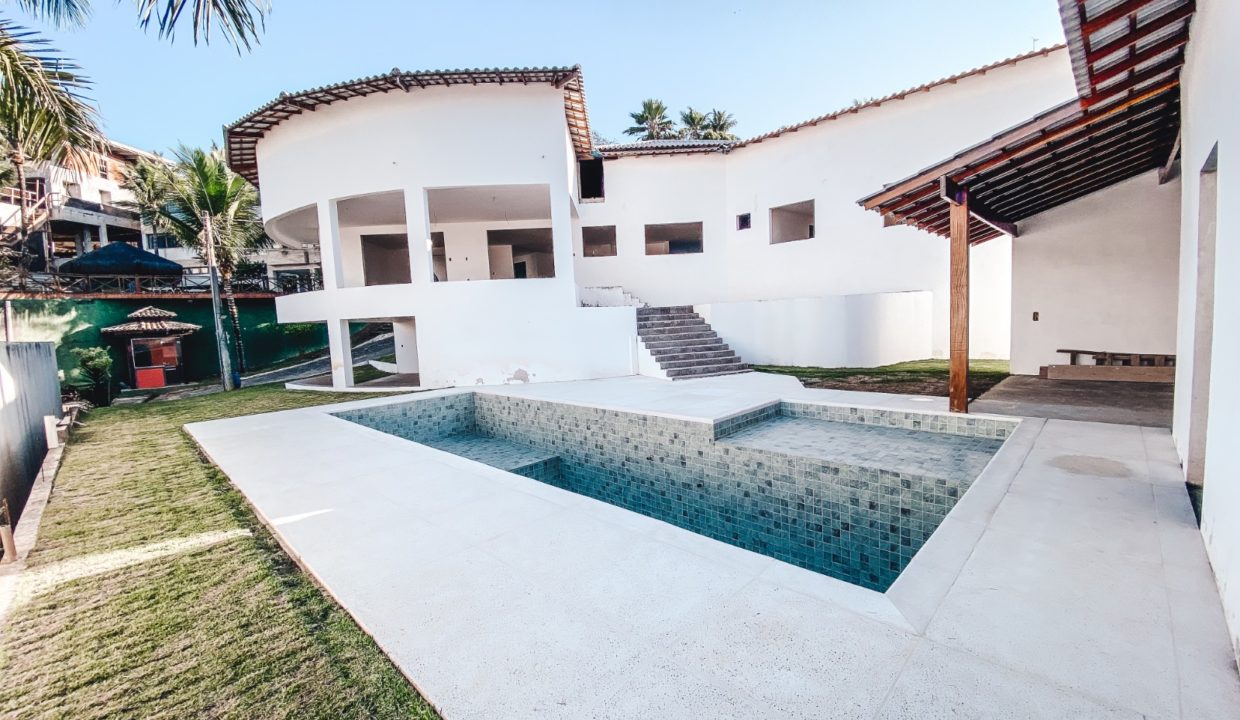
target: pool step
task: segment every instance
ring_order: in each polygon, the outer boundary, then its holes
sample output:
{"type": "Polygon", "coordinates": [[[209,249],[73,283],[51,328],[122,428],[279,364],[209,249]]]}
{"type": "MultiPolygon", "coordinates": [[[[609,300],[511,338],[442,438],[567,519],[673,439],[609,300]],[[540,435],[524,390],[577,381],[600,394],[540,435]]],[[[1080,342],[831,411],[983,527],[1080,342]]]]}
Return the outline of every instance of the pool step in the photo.
{"type": "Polygon", "coordinates": [[[669,306],[665,307],[638,308],[637,313],[638,335],[644,345],[668,377],[674,380],[699,378],[748,372],[749,368],[736,354],[690,306],[669,306]]]}

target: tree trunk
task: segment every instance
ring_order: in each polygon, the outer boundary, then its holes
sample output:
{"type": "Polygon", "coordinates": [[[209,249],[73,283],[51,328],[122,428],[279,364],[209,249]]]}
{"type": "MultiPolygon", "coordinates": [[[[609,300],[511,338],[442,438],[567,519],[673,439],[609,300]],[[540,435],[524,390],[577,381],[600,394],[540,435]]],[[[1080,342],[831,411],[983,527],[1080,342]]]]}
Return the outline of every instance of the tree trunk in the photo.
{"type": "Polygon", "coordinates": [[[11,155],[11,160],[14,166],[18,193],[19,217],[19,227],[18,231],[20,260],[23,270],[27,265],[26,259],[27,255],[28,223],[25,189],[26,179],[24,164],[24,154],[19,147],[15,146],[11,155]]]}
{"type": "Polygon", "coordinates": [[[234,345],[237,356],[237,370],[238,374],[246,372],[246,362],[238,310],[232,284],[232,273],[221,274],[222,286],[234,334],[234,345]]]}

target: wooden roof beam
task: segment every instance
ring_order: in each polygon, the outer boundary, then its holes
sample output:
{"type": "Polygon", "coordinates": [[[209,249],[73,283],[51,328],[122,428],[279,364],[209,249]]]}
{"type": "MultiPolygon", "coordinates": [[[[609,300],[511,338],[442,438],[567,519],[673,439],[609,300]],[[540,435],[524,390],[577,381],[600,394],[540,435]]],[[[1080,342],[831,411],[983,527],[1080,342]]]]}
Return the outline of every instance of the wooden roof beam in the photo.
{"type": "Polygon", "coordinates": [[[1136,67],[1157,57],[1184,46],[1188,41],[1187,33],[1167,38],[1139,52],[1134,53],[1126,59],[1098,70],[1091,70],[1090,77],[1091,87],[1095,89],[1101,84],[1120,75],[1135,69],[1136,67]]]}
{"type": "Polygon", "coordinates": [[[1153,80],[1163,75],[1177,71],[1185,62],[1184,54],[1182,50],[1164,62],[1136,73],[1128,79],[1097,91],[1081,100],[1082,107],[1087,109],[1112,99],[1121,94],[1132,91],[1136,87],[1142,84],[1153,80]]]}
{"type": "Polygon", "coordinates": [[[987,225],[1016,238],[1019,234],[1017,226],[1000,215],[992,211],[986,204],[971,196],[967,189],[957,183],[947,176],[942,176],[940,180],[940,196],[950,204],[963,204],[967,197],[968,213],[987,225]]]}
{"type": "Polygon", "coordinates": [[[1186,20],[1195,12],[1195,0],[1190,0],[1187,4],[1140,26],[1133,32],[1123,34],[1112,41],[1096,48],[1092,49],[1086,53],[1086,60],[1091,65],[1099,60],[1128,47],[1132,46],[1141,41],[1178,22],[1186,20]]]}
{"type": "Polygon", "coordinates": [[[1063,105],[1039,119],[1012,130],[934,167],[939,170],[934,179],[927,177],[929,170],[902,181],[879,193],[863,199],[861,203],[865,209],[873,209],[901,198],[907,190],[917,190],[922,194],[925,185],[946,174],[954,176],[964,173],[975,175],[1016,158],[1026,156],[1051,142],[1153,98],[1178,85],[1178,80],[1162,83],[1129,99],[1096,113],[1081,113],[1075,101],[1063,105]],[[996,153],[994,148],[1008,138],[1015,147],[996,153]],[[1048,132],[1047,128],[1075,115],[1079,115],[1067,124],[1048,132]]]}
{"type": "MultiPolygon", "coordinates": [[[[1149,4],[1149,0],[1127,0],[1119,5],[1092,18],[1084,20],[1081,24],[1081,34],[1088,44],[1089,35],[1117,21],[1133,14],[1149,4]]],[[[1082,12],[1084,11],[1082,2],[1082,12]]]]}
{"type": "Polygon", "coordinates": [[[1176,161],[1179,157],[1181,149],[1182,133],[1181,129],[1176,135],[1175,139],[1166,159],[1160,168],[1158,178],[1159,185],[1165,184],[1175,178],[1178,174],[1176,171],[1176,161]]]}

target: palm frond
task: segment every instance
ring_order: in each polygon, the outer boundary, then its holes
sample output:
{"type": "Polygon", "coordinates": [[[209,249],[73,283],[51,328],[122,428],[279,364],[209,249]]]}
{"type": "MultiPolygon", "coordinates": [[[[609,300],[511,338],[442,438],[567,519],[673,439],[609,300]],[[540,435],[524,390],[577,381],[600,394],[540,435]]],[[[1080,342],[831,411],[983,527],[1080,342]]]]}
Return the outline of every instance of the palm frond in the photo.
{"type": "Polygon", "coordinates": [[[15,154],[38,161],[50,161],[76,169],[87,168],[94,164],[95,155],[100,150],[102,137],[98,127],[96,110],[83,95],[90,82],[76,73],[77,65],[60,57],[49,47],[44,39],[0,18],[0,134],[15,154]]]}
{"type": "Polygon", "coordinates": [[[261,32],[265,27],[265,19],[270,9],[270,3],[266,0],[136,0],[139,16],[139,24],[144,30],[156,25],[160,38],[174,39],[177,25],[188,8],[194,44],[209,44],[213,33],[218,31],[227,42],[238,49],[251,49],[253,44],[257,44],[261,32]]]}
{"type": "Polygon", "coordinates": [[[30,15],[50,23],[57,27],[81,26],[89,16],[90,10],[89,0],[14,0],[14,4],[20,9],[30,15]]]}

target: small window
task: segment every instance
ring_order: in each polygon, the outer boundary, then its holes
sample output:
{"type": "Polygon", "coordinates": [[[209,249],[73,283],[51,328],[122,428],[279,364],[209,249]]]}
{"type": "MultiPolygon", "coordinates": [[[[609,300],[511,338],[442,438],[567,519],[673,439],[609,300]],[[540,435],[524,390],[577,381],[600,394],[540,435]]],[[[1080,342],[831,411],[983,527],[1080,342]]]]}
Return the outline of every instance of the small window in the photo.
{"type": "Polygon", "coordinates": [[[687,254],[703,253],[703,225],[700,221],[686,223],[672,223],[645,225],[646,255],[687,254]]]}
{"type": "Polygon", "coordinates": [[[770,212],[770,244],[777,244],[814,238],[814,200],[805,201],[772,208],[770,212]]]}
{"type": "Polygon", "coordinates": [[[67,182],[64,184],[65,192],[70,198],[81,199],[81,188],[79,183],[67,182]]]}
{"type": "Polygon", "coordinates": [[[180,247],[180,243],[177,240],[174,235],[165,233],[151,234],[147,235],[147,246],[149,250],[162,249],[166,249],[180,247]]]}
{"type": "Polygon", "coordinates": [[[747,230],[751,228],[751,213],[745,213],[737,215],[737,230],[747,230]]]}
{"type": "Polygon", "coordinates": [[[582,227],[583,247],[583,257],[608,257],[617,255],[616,234],[615,226],[582,227]]]}
{"type": "Polygon", "coordinates": [[[107,159],[101,157],[98,161],[98,167],[99,177],[106,179],[109,177],[109,167],[107,159]]]}
{"type": "Polygon", "coordinates": [[[600,157],[592,159],[579,161],[579,196],[581,200],[602,200],[604,196],[604,176],[603,161],[600,157]]]}
{"type": "Polygon", "coordinates": [[[112,205],[112,196],[111,192],[100,190],[100,203],[103,205],[112,205]]]}

